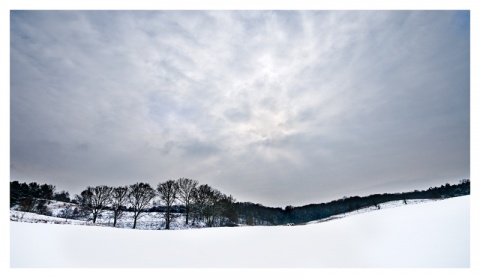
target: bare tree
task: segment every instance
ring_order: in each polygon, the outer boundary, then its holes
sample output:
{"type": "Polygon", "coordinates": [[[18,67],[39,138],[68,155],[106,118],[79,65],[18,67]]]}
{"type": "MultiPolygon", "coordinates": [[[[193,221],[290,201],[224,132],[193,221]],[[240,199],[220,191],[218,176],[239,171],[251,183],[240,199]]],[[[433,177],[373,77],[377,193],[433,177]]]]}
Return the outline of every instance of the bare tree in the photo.
{"type": "Polygon", "coordinates": [[[193,208],[194,214],[196,219],[203,221],[204,220],[207,213],[208,205],[208,199],[211,192],[211,187],[206,184],[204,185],[200,185],[193,193],[193,208]]]}
{"type": "Polygon", "coordinates": [[[68,204],[59,212],[58,217],[66,218],[65,219],[65,221],[66,223],[68,218],[72,218],[73,214],[72,204],[68,204]]]}
{"type": "Polygon", "coordinates": [[[33,212],[37,204],[37,200],[35,198],[29,197],[28,197],[21,199],[19,202],[19,209],[20,211],[29,212],[33,212]]]}
{"type": "Polygon", "coordinates": [[[220,201],[223,197],[224,196],[219,190],[215,189],[212,188],[207,200],[208,207],[207,208],[207,215],[206,213],[207,219],[207,225],[208,227],[212,227],[214,226],[217,219],[220,215],[221,211],[220,205],[220,201]]]}
{"type": "Polygon", "coordinates": [[[93,216],[93,223],[96,223],[97,218],[100,213],[111,203],[111,194],[112,188],[105,185],[93,187],[87,187],[87,189],[81,192],[81,194],[76,196],[76,199],[79,205],[84,209],[91,212],[93,216]]]}
{"type": "Polygon", "coordinates": [[[233,197],[232,195],[226,196],[228,195],[222,194],[217,206],[218,208],[220,217],[221,225],[235,225],[238,221],[238,213],[234,205],[236,201],[233,197]]]}
{"type": "Polygon", "coordinates": [[[195,212],[200,219],[206,222],[207,226],[211,227],[215,224],[215,220],[220,216],[220,201],[224,196],[221,192],[207,185],[200,185],[196,191],[195,189],[193,196],[195,212]]]}
{"type": "Polygon", "coordinates": [[[134,221],[133,228],[135,230],[138,217],[142,213],[144,209],[155,196],[156,196],[155,191],[148,183],[137,183],[133,185],[130,185],[129,190],[128,198],[131,205],[134,211],[134,221]]]}
{"type": "Polygon", "coordinates": [[[170,229],[171,211],[171,209],[176,200],[177,197],[178,185],[174,180],[169,180],[165,182],[158,184],[157,189],[159,196],[161,200],[166,206],[165,218],[166,222],[166,229],[170,229]]]}
{"type": "Polygon", "coordinates": [[[118,219],[122,217],[123,213],[124,212],[122,207],[124,207],[128,200],[128,186],[124,186],[122,187],[113,188],[112,193],[112,202],[111,206],[112,206],[114,222],[113,225],[115,228],[118,219]]]}
{"type": "Polygon", "coordinates": [[[182,203],[185,207],[186,212],[185,215],[186,215],[185,220],[185,224],[188,224],[189,216],[189,212],[190,212],[193,200],[194,191],[195,191],[199,182],[196,180],[189,179],[185,178],[181,178],[177,180],[178,187],[178,198],[182,203]]]}

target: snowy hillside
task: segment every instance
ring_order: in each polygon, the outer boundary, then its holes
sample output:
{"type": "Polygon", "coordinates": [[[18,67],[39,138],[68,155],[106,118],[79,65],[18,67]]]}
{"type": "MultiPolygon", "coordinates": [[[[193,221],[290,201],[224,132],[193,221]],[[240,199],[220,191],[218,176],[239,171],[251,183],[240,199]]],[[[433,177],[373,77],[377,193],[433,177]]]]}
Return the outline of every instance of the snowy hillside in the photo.
{"type": "MultiPolygon", "coordinates": [[[[94,226],[113,227],[113,211],[105,211],[98,217],[97,222],[93,225],[91,214],[87,216],[76,219],[68,219],[62,218],[58,215],[59,213],[52,209],[54,216],[41,215],[36,213],[26,212],[14,210],[10,210],[10,220],[16,222],[37,223],[60,224],[67,224],[89,226],[94,226]]],[[[144,212],[139,218],[137,225],[137,229],[142,230],[154,230],[165,229],[165,221],[163,213],[159,212],[144,212]]],[[[196,222],[189,221],[189,225],[185,225],[185,216],[179,213],[172,213],[175,217],[172,222],[170,227],[172,230],[196,228],[201,228],[206,226],[205,223],[196,221],[196,222]]],[[[124,212],[124,214],[118,221],[116,228],[132,229],[133,224],[133,220],[132,212],[124,212]]],[[[61,203],[59,202],[55,202],[52,204],[61,203]]]]}
{"type": "Polygon", "coordinates": [[[334,267],[338,268],[357,267],[470,267],[469,205],[471,197],[465,196],[438,201],[378,210],[342,218],[334,221],[296,226],[288,226],[217,228],[178,230],[139,230],[70,225],[35,224],[31,223],[10,222],[11,259],[10,263],[11,267],[276,267],[334,267]]]}
{"type": "MultiPolygon", "coordinates": [[[[62,211],[68,206],[72,208],[77,208],[79,207],[75,204],[51,200],[46,205],[47,209],[51,212],[52,216],[42,215],[38,213],[19,211],[15,205],[10,211],[10,220],[18,222],[37,223],[62,224],[68,224],[90,226],[96,226],[113,227],[113,212],[109,210],[102,211],[99,215],[95,224],[92,223],[92,213],[85,215],[76,217],[76,219],[67,219],[62,217],[62,211]]],[[[394,201],[379,204],[378,207],[373,206],[367,207],[354,211],[336,215],[326,218],[309,222],[310,224],[319,223],[372,211],[380,209],[392,208],[407,205],[413,205],[421,203],[436,201],[431,199],[416,199],[418,200],[394,201]]],[[[136,229],[143,230],[156,230],[165,229],[165,224],[164,213],[160,212],[143,212],[138,219],[136,229]]],[[[207,227],[206,223],[194,219],[190,221],[188,225],[185,224],[185,215],[181,213],[172,213],[171,225],[170,229],[175,230],[197,228],[203,228],[207,227]]],[[[133,225],[133,213],[127,211],[118,219],[116,228],[122,228],[131,229],[133,225]]],[[[303,222],[301,225],[307,224],[303,222]]]]}

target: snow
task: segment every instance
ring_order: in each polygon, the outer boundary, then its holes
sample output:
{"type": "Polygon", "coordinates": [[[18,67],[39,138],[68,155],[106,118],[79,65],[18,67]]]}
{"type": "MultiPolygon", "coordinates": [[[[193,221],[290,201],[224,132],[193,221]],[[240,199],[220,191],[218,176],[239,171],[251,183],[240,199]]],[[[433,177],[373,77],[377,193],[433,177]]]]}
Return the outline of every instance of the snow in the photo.
{"type": "MultiPolygon", "coordinates": [[[[109,210],[102,211],[98,216],[94,225],[92,222],[93,217],[91,212],[88,216],[78,217],[75,219],[65,219],[62,215],[62,210],[69,206],[72,210],[76,208],[80,209],[76,204],[50,200],[46,205],[52,216],[41,215],[34,213],[19,211],[17,206],[12,207],[10,211],[10,220],[19,222],[38,223],[63,224],[84,225],[95,226],[113,227],[113,211],[109,210]]],[[[136,229],[143,230],[157,230],[165,228],[164,212],[142,212],[137,220],[137,225],[136,229]]],[[[174,230],[181,229],[201,228],[206,226],[205,223],[197,221],[191,219],[188,225],[185,224],[185,216],[180,213],[172,213],[171,218],[170,229],[174,230]]],[[[133,212],[124,212],[122,216],[117,221],[116,228],[124,228],[131,229],[133,226],[133,212]]]]}
{"type": "Polygon", "coordinates": [[[405,204],[403,200],[396,201],[392,201],[384,203],[378,204],[378,209],[374,206],[367,207],[356,210],[351,212],[334,215],[330,217],[319,220],[311,221],[307,224],[311,224],[324,222],[342,218],[349,216],[375,211],[375,210],[380,209],[393,208],[406,205],[411,205],[429,202],[438,201],[434,199],[415,199],[413,200],[405,200],[405,204]]]}
{"type": "MultiPolygon", "coordinates": [[[[10,219],[14,221],[32,223],[66,224],[81,225],[94,226],[113,227],[113,211],[104,211],[97,219],[96,223],[93,225],[91,215],[80,220],[76,219],[67,219],[55,216],[47,216],[34,213],[11,210],[10,213],[10,219]]],[[[157,230],[165,228],[164,214],[160,212],[146,212],[141,214],[138,220],[136,229],[141,230],[157,230]]],[[[207,224],[200,222],[194,222],[190,221],[189,225],[185,225],[185,217],[182,215],[174,213],[175,218],[172,220],[170,228],[173,230],[205,227],[207,224]]],[[[133,226],[133,212],[124,212],[124,215],[118,221],[116,228],[120,228],[131,229],[133,226]]]]}
{"type": "MultiPolygon", "coordinates": [[[[74,219],[64,219],[61,212],[67,206],[72,209],[78,208],[76,204],[60,202],[61,201],[49,201],[46,205],[52,216],[38,215],[40,214],[21,211],[15,206],[10,210],[10,220],[19,222],[38,223],[63,224],[83,225],[96,226],[113,227],[113,212],[108,210],[103,211],[98,215],[95,225],[92,221],[93,217],[91,213],[88,215],[74,219]]],[[[138,219],[136,229],[143,230],[156,230],[165,229],[165,221],[163,212],[143,212],[138,219]]],[[[178,213],[172,213],[171,218],[170,229],[175,230],[207,227],[206,223],[191,219],[188,225],[185,224],[185,215],[178,213]]],[[[372,211],[378,208],[371,206],[347,213],[335,215],[328,218],[309,222],[310,224],[323,222],[372,211]]],[[[393,201],[379,204],[379,208],[383,209],[434,201],[431,199],[420,199],[416,200],[408,200],[406,204],[402,201],[393,201]]],[[[124,212],[122,217],[117,220],[116,228],[125,228],[129,229],[133,227],[133,212],[124,212]]],[[[288,226],[293,226],[293,223],[289,223],[288,226]]]]}
{"type": "Polygon", "coordinates": [[[14,268],[45,267],[92,267],[113,268],[159,267],[178,268],[186,267],[211,268],[226,267],[297,268],[366,268],[391,267],[428,268],[432,267],[447,268],[470,268],[470,195],[439,201],[382,209],[325,222],[298,226],[269,226],[172,230],[137,230],[75,225],[61,225],[34,223],[10,222],[10,266],[14,268]]]}

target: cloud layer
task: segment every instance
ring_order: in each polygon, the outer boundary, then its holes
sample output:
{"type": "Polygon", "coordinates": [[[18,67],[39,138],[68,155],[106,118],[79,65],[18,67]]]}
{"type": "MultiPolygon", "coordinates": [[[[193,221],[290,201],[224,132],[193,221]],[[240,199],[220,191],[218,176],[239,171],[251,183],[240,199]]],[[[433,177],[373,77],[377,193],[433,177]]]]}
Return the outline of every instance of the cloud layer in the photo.
{"type": "Polygon", "coordinates": [[[344,196],[408,190],[469,177],[469,97],[470,93],[469,12],[458,11],[118,11],[11,11],[11,179],[52,183],[75,194],[87,186],[103,184],[118,186],[145,180],[153,185],[171,178],[188,177],[210,185],[241,200],[281,206],[326,201],[344,196]]]}

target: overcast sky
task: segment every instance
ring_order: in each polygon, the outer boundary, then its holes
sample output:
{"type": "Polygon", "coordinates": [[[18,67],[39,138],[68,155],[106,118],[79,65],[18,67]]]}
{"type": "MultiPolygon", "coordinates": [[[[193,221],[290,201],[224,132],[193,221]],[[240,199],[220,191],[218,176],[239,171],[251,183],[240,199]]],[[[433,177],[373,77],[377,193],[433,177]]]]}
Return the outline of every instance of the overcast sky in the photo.
{"type": "Polygon", "coordinates": [[[271,206],[299,205],[324,202],[348,196],[422,189],[470,177],[470,50],[470,16],[468,11],[332,11],[214,11],[11,11],[10,180],[55,184],[58,190],[67,190],[74,196],[86,187],[100,185],[121,186],[145,181],[154,186],[169,179],[191,178],[232,195],[239,201],[249,201],[271,206]]]}

